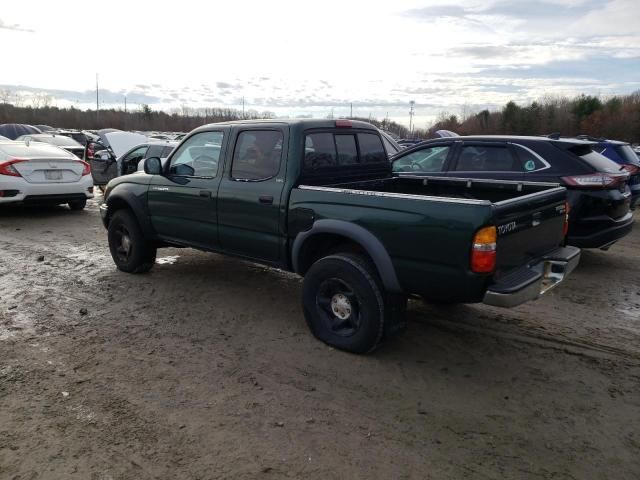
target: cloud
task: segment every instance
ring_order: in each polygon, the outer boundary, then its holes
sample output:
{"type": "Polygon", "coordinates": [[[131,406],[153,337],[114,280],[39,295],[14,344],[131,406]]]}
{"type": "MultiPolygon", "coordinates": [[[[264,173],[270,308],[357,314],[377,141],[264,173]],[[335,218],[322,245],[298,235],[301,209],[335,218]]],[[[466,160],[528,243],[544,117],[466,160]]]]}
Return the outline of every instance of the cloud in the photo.
{"type": "Polygon", "coordinates": [[[0,29],[25,32],[32,33],[34,32],[34,30],[23,27],[21,25],[17,24],[9,24],[5,23],[1,18],[0,20],[0,29]]]}
{"type": "Polygon", "coordinates": [[[240,85],[236,85],[225,82],[216,82],[216,87],[220,89],[235,89],[242,88],[242,86],[240,85]]]}
{"type": "Polygon", "coordinates": [[[448,50],[449,53],[458,56],[470,57],[480,59],[485,59],[508,56],[512,52],[512,48],[505,45],[471,45],[467,46],[455,47],[448,50]]]}

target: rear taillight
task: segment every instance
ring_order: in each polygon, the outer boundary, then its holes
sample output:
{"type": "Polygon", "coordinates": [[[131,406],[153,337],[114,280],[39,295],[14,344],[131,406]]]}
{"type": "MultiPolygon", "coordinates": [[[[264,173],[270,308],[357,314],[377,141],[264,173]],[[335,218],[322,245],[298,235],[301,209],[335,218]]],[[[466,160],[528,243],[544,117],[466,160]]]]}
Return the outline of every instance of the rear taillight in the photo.
{"type": "Polygon", "coordinates": [[[607,188],[616,187],[625,182],[629,179],[629,173],[619,174],[597,173],[592,174],[562,177],[562,179],[566,185],[581,188],[607,188]]]}
{"type": "Polygon", "coordinates": [[[569,214],[570,208],[569,203],[565,201],[565,211],[564,216],[563,233],[563,237],[566,237],[568,233],[569,225],[569,214]]]}
{"type": "Polygon", "coordinates": [[[631,175],[635,175],[640,173],[640,166],[638,165],[630,164],[626,164],[621,168],[623,168],[631,175]]]}
{"type": "Polygon", "coordinates": [[[84,161],[80,161],[77,163],[81,163],[83,166],[82,176],[89,175],[91,172],[90,164],[84,161]]]}
{"type": "Polygon", "coordinates": [[[496,253],[497,231],[495,226],[490,226],[479,229],[474,237],[472,246],[471,261],[471,270],[476,273],[489,273],[495,271],[496,261],[496,253]]]}
{"type": "Polygon", "coordinates": [[[0,163],[0,175],[12,176],[17,177],[21,177],[21,174],[15,169],[14,165],[18,163],[25,162],[26,160],[13,159],[2,163],[0,163]]]}

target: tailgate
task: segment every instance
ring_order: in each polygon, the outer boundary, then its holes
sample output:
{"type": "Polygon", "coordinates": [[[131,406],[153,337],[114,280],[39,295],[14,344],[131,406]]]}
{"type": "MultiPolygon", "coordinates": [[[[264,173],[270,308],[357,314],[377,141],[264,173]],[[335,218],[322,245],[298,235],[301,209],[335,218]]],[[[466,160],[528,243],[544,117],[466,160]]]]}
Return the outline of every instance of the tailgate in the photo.
{"type": "Polygon", "coordinates": [[[566,190],[561,186],[539,192],[499,202],[494,204],[496,219],[497,237],[496,279],[512,270],[525,266],[561,245],[565,239],[563,230],[566,210],[566,190]]]}

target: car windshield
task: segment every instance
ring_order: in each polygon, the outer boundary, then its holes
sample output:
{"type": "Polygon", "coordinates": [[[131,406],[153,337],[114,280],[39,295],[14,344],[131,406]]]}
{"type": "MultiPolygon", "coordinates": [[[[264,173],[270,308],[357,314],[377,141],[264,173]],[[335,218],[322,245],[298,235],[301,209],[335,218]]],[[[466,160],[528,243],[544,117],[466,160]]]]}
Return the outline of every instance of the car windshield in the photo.
{"type": "Polygon", "coordinates": [[[44,141],[51,143],[58,146],[77,147],[81,147],[82,145],[72,138],[61,135],[57,136],[47,137],[44,141]]]}

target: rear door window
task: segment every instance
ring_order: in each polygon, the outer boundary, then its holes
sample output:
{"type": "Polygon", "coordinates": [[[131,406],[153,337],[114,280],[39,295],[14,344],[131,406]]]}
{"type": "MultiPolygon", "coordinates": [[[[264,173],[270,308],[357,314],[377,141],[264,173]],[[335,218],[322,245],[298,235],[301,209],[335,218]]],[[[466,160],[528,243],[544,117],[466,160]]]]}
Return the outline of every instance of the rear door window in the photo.
{"type": "Polygon", "coordinates": [[[154,146],[150,146],[148,151],[146,155],[147,158],[154,157],[162,157],[162,152],[164,148],[163,146],[153,145],[154,146]]]}
{"type": "Polygon", "coordinates": [[[305,143],[304,168],[335,167],[337,163],[336,147],[332,133],[314,133],[306,136],[305,143]]]}
{"type": "Polygon", "coordinates": [[[496,171],[523,172],[524,170],[520,163],[512,154],[508,146],[490,145],[466,145],[462,147],[456,166],[456,171],[475,171],[479,172],[496,171]]]}
{"type": "Polygon", "coordinates": [[[238,180],[258,181],[266,180],[275,176],[279,171],[282,153],[283,134],[279,131],[269,130],[251,130],[240,132],[237,138],[233,158],[231,173],[232,178],[238,180]]]}
{"type": "Polygon", "coordinates": [[[601,154],[593,150],[590,144],[571,145],[567,150],[575,155],[579,156],[584,161],[597,171],[602,172],[615,173],[620,171],[620,165],[601,154]]]}

